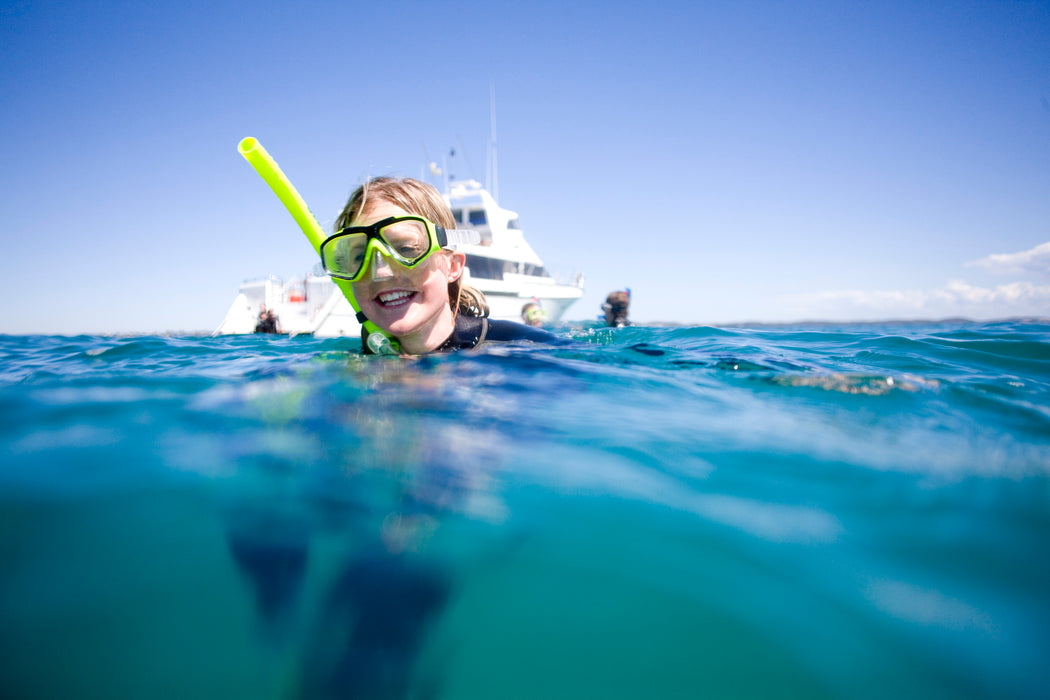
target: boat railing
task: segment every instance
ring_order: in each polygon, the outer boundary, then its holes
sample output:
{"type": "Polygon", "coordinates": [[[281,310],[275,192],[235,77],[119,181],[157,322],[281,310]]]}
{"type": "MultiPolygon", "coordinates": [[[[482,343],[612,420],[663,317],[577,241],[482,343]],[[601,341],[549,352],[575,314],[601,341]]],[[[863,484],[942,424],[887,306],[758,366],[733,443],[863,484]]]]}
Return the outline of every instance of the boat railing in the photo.
{"type": "Polygon", "coordinates": [[[582,289],[584,285],[584,275],[581,271],[571,268],[554,266],[556,267],[545,266],[548,274],[558,284],[582,289]]]}

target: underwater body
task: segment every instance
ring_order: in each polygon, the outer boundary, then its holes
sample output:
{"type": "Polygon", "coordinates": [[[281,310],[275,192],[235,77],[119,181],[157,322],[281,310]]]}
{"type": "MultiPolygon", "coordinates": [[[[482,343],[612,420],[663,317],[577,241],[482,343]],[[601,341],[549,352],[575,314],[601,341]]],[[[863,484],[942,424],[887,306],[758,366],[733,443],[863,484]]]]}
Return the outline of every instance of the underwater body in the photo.
{"type": "Polygon", "coordinates": [[[477,351],[410,359],[361,355],[359,339],[258,336],[188,337],[0,336],[0,698],[740,698],[1038,698],[1050,687],[1050,322],[939,322],[710,328],[558,326],[568,345],[490,344],[477,351]]]}

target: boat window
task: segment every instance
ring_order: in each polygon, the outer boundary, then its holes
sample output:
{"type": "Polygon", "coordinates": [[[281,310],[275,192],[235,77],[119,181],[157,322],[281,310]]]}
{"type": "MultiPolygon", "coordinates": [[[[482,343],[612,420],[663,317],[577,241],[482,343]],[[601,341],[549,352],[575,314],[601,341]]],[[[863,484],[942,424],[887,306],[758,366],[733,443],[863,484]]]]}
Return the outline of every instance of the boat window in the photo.
{"type": "Polygon", "coordinates": [[[508,263],[506,271],[528,276],[543,277],[548,277],[548,274],[543,266],[530,263],[520,262],[522,263],[508,263]]]}
{"type": "Polygon", "coordinates": [[[487,223],[486,212],[483,210],[469,210],[469,223],[476,225],[484,225],[487,223]]]}
{"type": "Polygon", "coordinates": [[[486,279],[503,280],[503,274],[505,261],[476,255],[466,254],[466,265],[470,272],[472,278],[486,279]]]}
{"type": "Polygon", "coordinates": [[[546,278],[551,277],[543,266],[531,263],[510,261],[485,257],[477,255],[466,254],[466,265],[470,271],[471,277],[481,279],[503,280],[505,273],[546,278]]]}
{"type": "Polygon", "coordinates": [[[508,220],[508,229],[513,230],[520,230],[520,226],[516,217],[508,220]]]}
{"type": "Polygon", "coordinates": [[[452,214],[455,221],[461,223],[463,222],[463,210],[458,208],[454,208],[456,209],[452,209],[452,214]]]}

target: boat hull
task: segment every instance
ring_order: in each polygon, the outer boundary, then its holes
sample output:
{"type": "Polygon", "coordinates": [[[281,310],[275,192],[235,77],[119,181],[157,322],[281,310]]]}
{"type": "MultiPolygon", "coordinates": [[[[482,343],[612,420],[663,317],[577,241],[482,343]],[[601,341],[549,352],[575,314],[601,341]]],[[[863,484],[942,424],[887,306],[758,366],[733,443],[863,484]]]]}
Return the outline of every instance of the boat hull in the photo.
{"type": "MultiPolygon", "coordinates": [[[[309,276],[304,283],[296,283],[286,286],[277,278],[245,282],[214,335],[253,334],[262,308],[274,310],[280,334],[294,335],[307,334],[317,337],[360,337],[361,330],[354,311],[343,294],[328,277],[309,276]]],[[[490,309],[490,318],[521,322],[521,310],[526,303],[537,300],[545,311],[547,323],[558,323],[570,305],[582,295],[583,291],[579,286],[555,284],[517,284],[483,285],[473,281],[474,285],[485,293],[490,309]]]]}

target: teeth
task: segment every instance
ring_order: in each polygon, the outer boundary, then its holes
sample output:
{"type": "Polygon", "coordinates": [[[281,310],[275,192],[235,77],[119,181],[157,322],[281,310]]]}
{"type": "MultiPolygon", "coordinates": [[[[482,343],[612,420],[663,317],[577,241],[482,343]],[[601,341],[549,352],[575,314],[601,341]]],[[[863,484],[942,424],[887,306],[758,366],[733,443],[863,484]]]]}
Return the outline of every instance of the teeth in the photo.
{"type": "Polygon", "coordinates": [[[413,292],[403,291],[394,291],[380,294],[378,298],[380,303],[387,304],[412,296],[413,292]]]}

